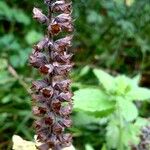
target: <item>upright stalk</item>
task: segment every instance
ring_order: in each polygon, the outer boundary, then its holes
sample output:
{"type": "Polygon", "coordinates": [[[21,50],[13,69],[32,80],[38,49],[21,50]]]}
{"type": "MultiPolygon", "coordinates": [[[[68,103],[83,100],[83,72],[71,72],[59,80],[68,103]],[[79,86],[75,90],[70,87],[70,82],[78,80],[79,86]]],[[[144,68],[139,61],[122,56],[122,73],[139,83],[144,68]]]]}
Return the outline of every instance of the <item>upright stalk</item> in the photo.
{"type": "Polygon", "coordinates": [[[119,105],[118,103],[117,114],[119,122],[118,126],[119,132],[119,138],[117,150],[124,150],[122,140],[123,136],[122,138],[123,124],[123,120],[120,110],[119,105]]]}
{"type": "Polygon", "coordinates": [[[50,148],[53,150],[60,150],[63,148],[71,145],[72,138],[71,134],[65,133],[65,128],[71,127],[71,120],[70,115],[72,111],[72,93],[70,89],[70,85],[71,81],[68,79],[68,75],[72,67],[71,59],[72,55],[68,50],[71,46],[72,35],[69,35],[63,38],[58,39],[58,40],[54,40],[54,35],[56,39],[58,34],[62,32],[69,33],[73,32],[73,28],[71,14],[72,10],[71,9],[71,2],[67,2],[64,0],[43,0],[48,7],[48,15],[44,15],[40,9],[36,8],[33,9],[33,17],[42,24],[46,25],[47,29],[47,34],[38,44],[33,47],[33,51],[30,57],[30,63],[34,68],[38,69],[40,73],[44,76],[44,79],[39,80],[33,82],[32,91],[33,91],[32,95],[33,103],[33,112],[36,117],[35,125],[37,136],[37,140],[42,144],[39,146],[37,146],[39,150],[47,150],[50,148]]]}

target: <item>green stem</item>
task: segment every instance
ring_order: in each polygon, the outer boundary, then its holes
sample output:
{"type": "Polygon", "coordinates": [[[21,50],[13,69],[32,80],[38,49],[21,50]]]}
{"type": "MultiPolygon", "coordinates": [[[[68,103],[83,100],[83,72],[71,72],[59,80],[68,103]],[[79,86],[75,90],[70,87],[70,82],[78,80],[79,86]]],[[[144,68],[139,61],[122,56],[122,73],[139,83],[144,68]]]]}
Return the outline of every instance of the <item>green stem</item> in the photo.
{"type": "Polygon", "coordinates": [[[123,118],[122,118],[119,106],[118,107],[118,115],[117,113],[119,120],[119,125],[118,123],[119,131],[119,138],[117,150],[124,150],[123,144],[122,141],[123,136],[122,138],[123,133],[122,135],[123,127],[123,118]]]}

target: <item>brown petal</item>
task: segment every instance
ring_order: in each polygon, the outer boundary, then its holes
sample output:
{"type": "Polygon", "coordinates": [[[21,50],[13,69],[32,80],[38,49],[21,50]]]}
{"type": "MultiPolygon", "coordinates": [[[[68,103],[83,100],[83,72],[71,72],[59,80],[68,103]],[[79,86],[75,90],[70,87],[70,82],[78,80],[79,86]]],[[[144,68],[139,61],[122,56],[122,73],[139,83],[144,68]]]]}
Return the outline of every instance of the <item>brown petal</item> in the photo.
{"type": "Polygon", "coordinates": [[[53,89],[50,85],[49,87],[43,88],[41,91],[45,98],[46,97],[47,98],[52,96],[53,94],[53,89]]]}
{"type": "Polygon", "coordinates": [[[62,63],[70,63],[70,60],[73,55],[71,54],[67,54],[66,52],[60,53],[56,52],[52,52],[51,55],[52,59],[55,61],[62,63]]]}
{"type": "Polygon", "coordinates": [[[34,49],[37,51],[41,51],[43,49],[48,47],[49,39],[47,38],[45,38],[38,43],[38,44],[34,46],[34,49]]]}
{"type": "Polygon", "coordinates": [[[54,12],[59,12],[62,13],[60,12],[67,13],[71,13],[71,3],[65,3],[65,1],[61,0],[60,1],[56,1],[54,4],[53,2],[52,9],[54,12]]]}
{"type": "MultiPolygon", "coordinates": [[[[39,146],[37,146],[37,149],[42,150],[48,150],[49,148],[49,144],[48,143],[44,143],[39,146]]],[[[41,137],[40,138],[41,140],[41,137]]]]}
{"type": "Polygon", "coordinates": [[[61,125],[68,128],[71,127],[72,123],[72,120],[70,118],[67,118],[63,119],[60,121],[59,122],[61,125]]]}
{"type": "Polygon", "coordinates": [[[61,29],[67,32],[73,32],[73,27],[72,23],[66,22],[67,23],[62,23],[58,24],[61,26],[61,29]]]}
{"type": "Polygon", "coordinates": [[[73,64],[63,65],[60,64],[56,62],[53,63],[54,69],[54,73],[57,75],[66,75],[72,68],[73,64]]]}
{"type": "Polygon", "coordinates": [[[72,18],[70,14],[63,13],[63,14],[58,15],[55,19],[56,22],[58,23],[71,22],[72,20],[72,18]]]}
{"type": "Polygon", "coordinates": [[[42,115],[46,113],[46,108],[34,106],[33,109],[33,114],[38,116],[42,115]]]}
{"type": "Polygon", "coordinates": [[[57,35],[61,30],[61,26],[60,25],[56,23],[51,23],[53,24],[50,24],[48,28],[49,32],[55,35],[57,35]]]}
{"type": "Polygon", "coordinates": [[[44,80],[40,80],[32,82],[32,86],[31,89],[34,90],[38,91],[42,89],[43,88],[48,86],[48,83],[44,80]]]}
{"type": "Polygon", "coordinates": [[[62,127],[59,123],[55,123],[53,126],[52,131],[53,129],[53,133],[55,133],[57,135],[61,134],[63,132],[64,128],[65,127],[62,127]]]}
{"type": "Polygon", "coordinates": [[[60,111],[60,115],[65,116],[67,116],[71,114],[73,106],[71,105],[73,104],[69,104],[69,105],[61,107],[60,111]]]}
{"type": "Polygon", "coordinates": [[[64,81],[56,82],[54,86],[54,87],[56,90],[67,91],[71,82],[71,80],[62,80],[64,81]]]}
{"type": "Polygon", "coordinates": [[[63,51],[67,48],[71,47],[71,41],[73,37],[74,36],[66,36],[66,37],[58,40],[54,42],[54,47],[56,51],[63,51]]]}
{"type": "Polygon", "coordinates": [[[41,142],[46,142],[47,138],[48,138],[46,133],[42,132],[39,132],[37,138],[38,141],[41,142]]]}
{"type": "Polygon", "coordinates": [[[52,125],[54,121],[54,119],[52,115],[50,116],[49,116],[45,118],[44,119],[46,125],[52,125]]]}
{"type": "Polygon", "coordinates": [[[71,92],[63,93],[63,92],[59,94],[58,99],[62,101],[68,101],[68,103],[71,99],[73,95],[71,92]]]}
{"type": "Polygon", "coordinates": [[[54,99],[51,105],[51,106],[54,112],[55,111],[57,114],[60,110],[61,106],[61,102],[59,100],[55,99],[55,101],[54,99]]]}
{"type": "Polygon", "coordinates": [[[42,103],[46,101],[46,99],[43,95],[38,93],[39,94],[32,94],[32,98],[33,102],[38,102],[42,103]]]}
{"type": "Polygon", "coordinates": [[[49,148],[52,148],[57,145],[59,141],[57,140],[56,135],[52,134],[48,140],[47,141],[47,142],[49,146],[49,148]]]}
{"type": "Polygon", "coordinates": [[[42,121],[40,120],[38,120],[34,122],[34,125],[36,129],[40,129],[42,126],[42,121]]]}
{"type": "Polygon", "coordinates": [[[44,63],[48,63],[47,62],[46,56],[42,53],[38,52],[35,52],[31,54],[29,60],[30,63],[33,67],[38,68],[44,64],[44,63]]]}
{"type": "Polygon", "coordinates": [[[48,22],[48,18],[44,15],[40,9],[36,8],[34,8],[33,11],[33,18],[39,21],[40,23],[45,24],[48,22]]]}
{"type": "Polygon", "coordinates": [[[54,67],[50,64],[47,64],[40,67],[40,72],[43,74],[50,74],[53,70],[54,67]]]}
{"type": "Polygon", "coordinates": [[[59,139],[63,147],[69,147],[71,145],[72,139],[72,135],[68,133],[67,134],[63,134],[59,136],[59,139]]]}

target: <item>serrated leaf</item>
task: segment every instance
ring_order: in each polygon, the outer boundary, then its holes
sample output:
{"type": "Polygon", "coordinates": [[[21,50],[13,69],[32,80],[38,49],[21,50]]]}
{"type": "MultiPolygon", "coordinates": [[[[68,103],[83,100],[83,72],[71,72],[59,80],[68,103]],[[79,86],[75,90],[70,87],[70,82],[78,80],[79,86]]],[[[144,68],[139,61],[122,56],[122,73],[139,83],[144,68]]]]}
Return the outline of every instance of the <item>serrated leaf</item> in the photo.
{"type": "Polygon", "coordinates": [[[137,108],[133,102],[123,99],[119,99],[121,100],[117,102],[119,103],[120,111],[121,115],[123,116],[125,120],[129,122],[135,120],[136,119],[138,115],[138,111],[137,108]]]}
{"type": "Polygon", "coordinates": [[[148,119],[140,117],[139,116],[136,120],[136,123],[135,121],[134,125],[139,127],[140,129],[145,126],[148,126],[150,122],[149,121],[148,119]]]}
{"type": "Polygon", "coordinates": [[[99,82],[103,87],[104,89],[108,91],[112,89],[114,82],[114,77],[103,71],[98,69],[94,69],[93,71],[95,75],[99,81],[99,82]]]}
{"type": "Polygon", "coordinates": [[[145,100],[150,100],[150,90],[147,88],[140,87],[136,87],[132,89],[127,95],[129,99],[134,100],[144,101],[145,100]]]}
{"type": "Polygon", "coordinates": [[[122,141],[125,146],[128,147],[129,144],[136,145],[140,142],[139,141],[140,128],[132,124],[129,124],[129,125],[125,127],[122,131],[122,141]]]}
{"type": "Polygon", "coordinates": [[[74,95],[73,100],[74,98],[74,108],[77,109],[88,112],[89,113],[95,113],[96,116],[100,116],[105,112],[103,111],[109,110],[114,108],[114,102],[112,102],[108,101],[108,97],[101,91],[98,89],[92,89],[89,88],[85,89],[81,89],[75,92],[74,95]]]}

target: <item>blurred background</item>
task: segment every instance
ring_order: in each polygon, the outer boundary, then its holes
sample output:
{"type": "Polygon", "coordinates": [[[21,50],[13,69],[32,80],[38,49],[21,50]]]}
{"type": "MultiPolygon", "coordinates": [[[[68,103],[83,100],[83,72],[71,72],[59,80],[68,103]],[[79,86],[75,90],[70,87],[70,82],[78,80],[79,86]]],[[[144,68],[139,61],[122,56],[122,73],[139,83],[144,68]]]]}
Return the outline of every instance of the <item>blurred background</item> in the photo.
{"type": "MultiPolygon", "coordinates": [[[[132,77],[133,75],[142,74],[141,85],[146,87],[150,87],[150,0],[73,0],[73,12],[75,29],[74,36],[74,40],[72,50],[75,55],[73,59],[75,66],[71,73],[71,77],[73,81],[72,89],[75,90],[80,86],[84,86],[86,84],[95,84],[96,81],[91,70],[93,68],[101,68],[115,75],[121,73],[132,77]]],[[[11,148],[11,141],[12,135],[17,134],[28,140],[32,140],[34,135],[33,124],[33,117],[31,111],[31,98],[29,92],[32,80],[37,78],[38,74],[34,69],[29,66],[28,61],[29,54],[31,53],[32,45],[37,42],[42,38],[45,31],[45,28],[32,19],[32,8],[35,6],[46,10],[43,1],[38,0],[0,0],[0,150],[6,150],[11,148]]],[[[98,124],[97,120],[80,114],[73,113],[74,125],[72,129],[70,129],[74,135],[74,145],[82,150],[91,145],[97,150],[102,144],[104,139],[102,138],[105,131],[103,126],[98,124]]],[[[140,110],[141,116],[148,117],[150,114],[150,103],[145,102],[140,110]]]]}

